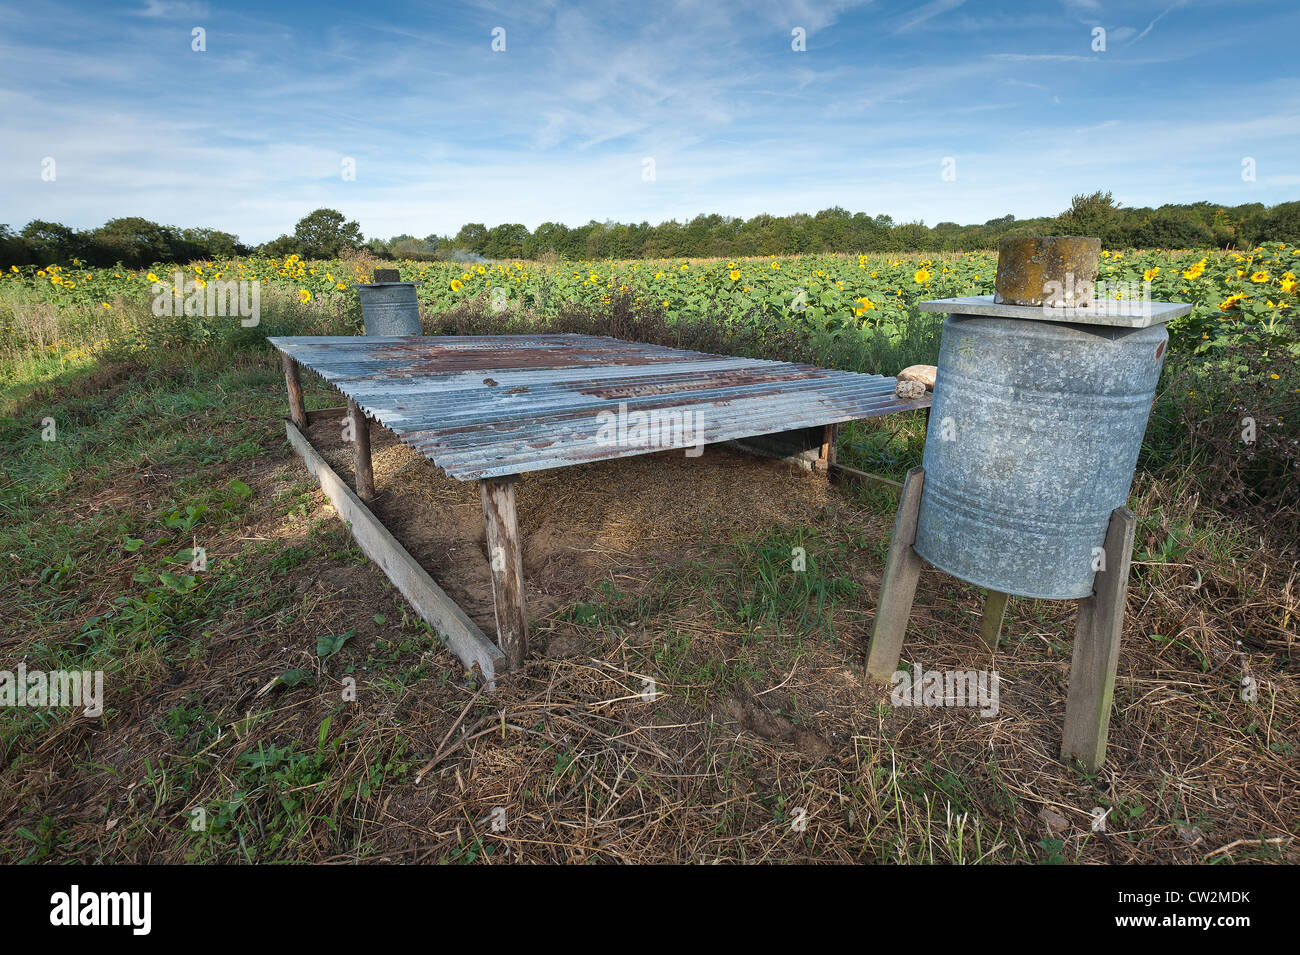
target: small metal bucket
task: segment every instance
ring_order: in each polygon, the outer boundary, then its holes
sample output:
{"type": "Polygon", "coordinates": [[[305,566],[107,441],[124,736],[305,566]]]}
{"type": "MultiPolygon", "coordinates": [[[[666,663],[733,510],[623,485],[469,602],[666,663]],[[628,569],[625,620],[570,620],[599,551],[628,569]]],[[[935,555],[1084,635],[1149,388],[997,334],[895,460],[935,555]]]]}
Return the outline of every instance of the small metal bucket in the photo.
{"type": "Polygon", "coordinates": [[[418,335],[422,333],[415,282],[380,282],[358,285],[366,335],[370,337],[384,337],[418,335]]]}

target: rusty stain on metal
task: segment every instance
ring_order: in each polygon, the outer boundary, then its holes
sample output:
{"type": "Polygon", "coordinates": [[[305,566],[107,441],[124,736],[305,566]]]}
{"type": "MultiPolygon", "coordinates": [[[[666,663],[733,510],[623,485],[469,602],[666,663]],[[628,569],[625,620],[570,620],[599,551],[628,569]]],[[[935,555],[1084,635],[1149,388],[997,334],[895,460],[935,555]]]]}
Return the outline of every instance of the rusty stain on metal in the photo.
{"type": "Polygon", "coordinates": [[[492,477],[750,437],[929,407],[929,396],[907,402],[894,396],[895,379],[791,363],[723,356],[595,336],[559,334],[510,336],[346,337],[280,337],[268,339],[279,350],[317,374],[404,441],[459,481],[492,477]]]}

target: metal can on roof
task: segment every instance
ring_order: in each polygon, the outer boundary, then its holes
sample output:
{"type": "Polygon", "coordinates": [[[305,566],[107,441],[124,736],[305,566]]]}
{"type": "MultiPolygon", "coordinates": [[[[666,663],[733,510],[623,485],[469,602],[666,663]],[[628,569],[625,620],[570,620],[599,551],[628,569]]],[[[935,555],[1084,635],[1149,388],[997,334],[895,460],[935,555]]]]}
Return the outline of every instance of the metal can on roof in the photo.
{"type": "Polygon", "coordinates": [[[404,336],[421,334],[420,316],[415,283],[407,282],[380,282],[358,285],[366,335],[372,337],[404,336]]]}

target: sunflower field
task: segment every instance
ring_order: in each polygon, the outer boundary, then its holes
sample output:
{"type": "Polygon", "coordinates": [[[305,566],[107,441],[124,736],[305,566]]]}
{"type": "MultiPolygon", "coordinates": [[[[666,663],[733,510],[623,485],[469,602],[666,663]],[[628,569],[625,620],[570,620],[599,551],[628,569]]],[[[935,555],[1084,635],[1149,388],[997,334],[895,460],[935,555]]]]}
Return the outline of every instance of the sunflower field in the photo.
{"type": "MultiPolygon", "coordinates": [[[[399,268],[403,280],[417,282],[422,309],[434,315],[476,300],[545,318],[568,304],[598,309],[618,294],[662,310],[668,321],[755,325],[787,332],[828,333],[834,336],[895,333],[918,314],[917,303],[927,299],[992,293],[997,261],[993,251],[936,255],[810,255],[737,259],[629,260],[467,263],[406,261],[380,264],[399,268]]],[[[1250,251],[1169,250],[1103,251],[1099,281],[1137,288],[1148,281],[1151,299],[1193,303],[1195,311],[1170,325],[1177,349],[1185,356],[1228,357],[1244,347],[1284,362],[1300,357],[1300,341],[1295,317],[1300,248],[1267,242],[1250,251]]],[[[39,303],[58,309],[106,312],[149,302],[179,281],[201,289],[210,281],[253,281],[294,300],[343,312],[356,303],[355,285],[369,280],[369,267],[360,260],[306,261],[292,254],[284,259],[253,258],[179,265],[158,264],[146,270],[92,269],[79,266],[13,267],[0,278],[0,334],[13,351],[23,333],[23,307],[39,303]]]]}

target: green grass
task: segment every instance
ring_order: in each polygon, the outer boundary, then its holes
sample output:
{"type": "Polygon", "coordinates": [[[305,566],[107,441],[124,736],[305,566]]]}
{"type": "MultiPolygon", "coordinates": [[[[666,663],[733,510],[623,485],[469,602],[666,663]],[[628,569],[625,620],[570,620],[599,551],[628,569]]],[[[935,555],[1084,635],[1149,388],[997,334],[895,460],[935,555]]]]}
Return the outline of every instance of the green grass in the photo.
{"type": "Polygon", "coordinates": [[[833,545],[814,531],[773,529],[761,539],[738,542],[730,570],[720,574],[712,591],[716,610],[730,621],[753,629],[756,635],[767,632],[798,637],[808,634],[822,634],[834,639],[829,617],[834,607],[857,592],[858,587],[850,575],[840,572],[837,565],[845,556],[843,545],[833,545]]]}

